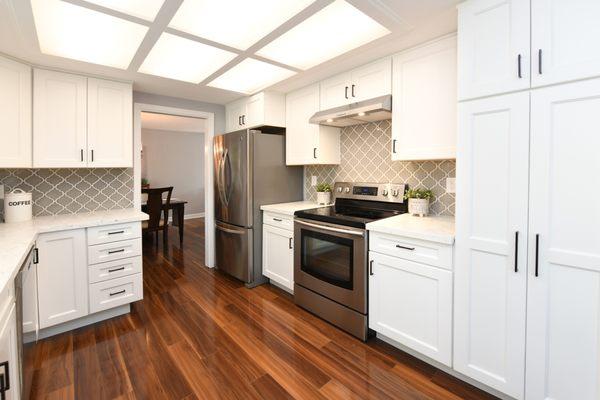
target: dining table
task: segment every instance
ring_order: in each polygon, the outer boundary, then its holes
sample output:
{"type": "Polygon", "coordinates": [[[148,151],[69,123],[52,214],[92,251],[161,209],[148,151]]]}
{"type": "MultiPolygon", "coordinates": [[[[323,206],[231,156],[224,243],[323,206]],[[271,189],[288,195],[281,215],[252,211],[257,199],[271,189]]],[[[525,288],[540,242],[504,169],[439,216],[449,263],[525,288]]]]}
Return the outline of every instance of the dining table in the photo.
{"type": "MultiPolygon", "coordinates": [[[[185,204],[187,204],[187,201],[180,199],[172,197],[168,206],[167,206],[166,201],[163,197],[163,210],[172,210],[172,220],[173,226],[177,227],[179,235],[180,243],[181,244],[183,243],[184,231],[184,220],[185,204]]],[[[145,212],[147,208],[146,201],[143,197],[142,199],[141,206],[143,212],[145,212]]]]}

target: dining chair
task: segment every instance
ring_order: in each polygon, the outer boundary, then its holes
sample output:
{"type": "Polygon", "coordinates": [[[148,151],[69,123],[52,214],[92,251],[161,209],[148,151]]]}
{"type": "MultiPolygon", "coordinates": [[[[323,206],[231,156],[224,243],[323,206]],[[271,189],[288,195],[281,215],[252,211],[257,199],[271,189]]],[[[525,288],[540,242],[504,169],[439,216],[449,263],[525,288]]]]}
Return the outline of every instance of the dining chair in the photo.
{"type": "Polygon", "coordinates": [[[158,243],[159,230],[163,232],[163,242],[166,243],[168,239],[168,220],[171,198],[173,187],[165,187],[161,188],[148,188],[142,189],[142,193],[147,194],[146,211],[150,218],[146,221],[142,221],[142,233],[150,233],[154,232],[156,236],[156,243],[158,243]],[[163,202],[163,193],[167,193],[165,202],[163,202]]]}

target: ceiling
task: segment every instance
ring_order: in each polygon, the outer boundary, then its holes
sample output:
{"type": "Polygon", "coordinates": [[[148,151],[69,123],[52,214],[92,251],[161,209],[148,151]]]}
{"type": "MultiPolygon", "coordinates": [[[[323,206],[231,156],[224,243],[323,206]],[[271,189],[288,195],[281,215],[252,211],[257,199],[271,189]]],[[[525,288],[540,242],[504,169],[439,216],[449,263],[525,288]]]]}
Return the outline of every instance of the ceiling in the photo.
{"type": "Polygon", "coordinates": [[[180,116],[163,114],[146,112],[141,112],[141,125],[142,129],[159,130],[173,132],[196,133],[204,133],[205,125],[205,120],[198,118],[180,116]]]}
{"type": "MultiPolygon", "coordinates": [[[[140,43],[132,51],[133,56],[125,69],[106,66],[41,53],[31,2],[27,0],[2,0],[0,4],[0,52],[36,65],[134,82],[134,90],[221,104],[234,100],[245,94],[210,86],[224,77],[234,81],[243,81],[244,75],[270,68],[274,69],[265,76],[280,73],[281,81],[268,87],[269,90],[287,92],[330,76],[456,30],[456,5],[460,0],[345,0],[390,32],[361,46],[314,66],[296,62],[293,57],[286,60],[295,65],[279,61],[286,41],[281,39],[291,36],[299,25],[305,25],[333,6],[334,0],[296,0],[289,4],[301,4],[300,11],[293,9],[292,15],[266,33],[260,29],[249,30],[257,40],[236,43],[227,29],[222,29],[220,35],[213,37],[203,33],[202,37],[190,32],[190,21],[186,26],[186,0],[144,0],[148,6],[146,12],[151,12],[150,4],[157,5],[154,18],[140,14],[132,15],[104,6],[120,2],[116,0],[61,0],[69,5],[87,9],[134,23],[141,27],[140,43]],[[152,62],[153,53],[157,53],[154,69],[162,67],[168,57],[159,51],[164,38],[172,36],[176,40],[184,39],[227,53],[213,71],[207,71],[199,83],[192,83],[139,72],[152,62]]],[[[244,23],[254,26],[261,26],[255,19],[244,22],[243,16],[232,14],[232,18],[216,23],[214,29],[231,24],[231,30],[244,23]]],[[[353,26],[341,24],[339,35],[352,31],[353,26]]],[[[90,45],[89,53],[93,58],[96,47],[90,45]]],[[[316,53],[327,44],[323,41],[322,47],[315,47],[316,53]]],[[[250,2],[260,8],[260,0],[250,2]]],[[[188,51],[190,63],[195,55],[188,51]]],[[[229,87],[221,82],[220,87],[229,87]]],[[[107,36],[115,33],[106,31],[107,36]]],[[[218,0],[226,4],[228,0],[218,0]]]]}

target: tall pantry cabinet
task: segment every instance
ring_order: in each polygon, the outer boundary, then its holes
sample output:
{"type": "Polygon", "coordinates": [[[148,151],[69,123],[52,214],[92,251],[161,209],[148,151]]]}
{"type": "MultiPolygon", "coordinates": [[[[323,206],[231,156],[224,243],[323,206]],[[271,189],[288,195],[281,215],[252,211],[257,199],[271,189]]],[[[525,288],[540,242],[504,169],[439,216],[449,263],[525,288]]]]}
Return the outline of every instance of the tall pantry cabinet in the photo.
{"type": "Polygon", "coordinates": [[[600,204],[596,200],[600,194],[597,179],[600,163],[597,151],[600,147],[600,77],[600,56],[585,47],[600,40],[598,1],[571,1],[531,0],[531,15],[524,21],[519,9],[529,10],[529,2],[521,0],[471,0],[459,5],[459,90],[460,94],[457,168],[454,369],[516,399],[563,399],[596,400],[600,398],[600,232],[600,204]],[[512,81],[515,85],[483,85],[494,80],[494,73],[499,80],[512,81]],[[532,41],[522,44],[523,37],[509,32],[530,32],[532,41]],[[497,43],[496,51],[490,52],[485,44],[497,43]],[[479,62],[485,64],[481,69],[474,68],[479,62]]]}

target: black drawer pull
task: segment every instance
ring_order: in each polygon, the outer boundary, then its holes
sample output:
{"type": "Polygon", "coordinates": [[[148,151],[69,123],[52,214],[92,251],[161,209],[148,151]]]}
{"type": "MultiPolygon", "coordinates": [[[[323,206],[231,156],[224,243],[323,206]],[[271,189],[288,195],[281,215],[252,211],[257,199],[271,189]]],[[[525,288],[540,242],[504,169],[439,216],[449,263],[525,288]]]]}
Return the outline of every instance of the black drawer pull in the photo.
{"type": "Polygon", "coordinates": [[[117,292],[111,293],[110,292],[109,296],[113,296],[121,294],[126,293],[126,290],[122,290],[117,292]]]}
{"type": "Polygon", "coordinates": [[[126,232],[123,230],[119,231],[108,232],[108,235],[120,234],[124,234],[126,232]]]}
{"type": "Polygon", "coordinates": [[[369,264],[369,275],[374,275],[373,268],[373,266],[374,260],[371,260],[369,264]]]}
{"type": "Polygon", "coordinates": [[[396,248],[403,249],[411,251],[413,251],[416,249],[413,247],[408,247],[400,245],[396,245],[396,248]]]}
{"type": "Polygon", "coordinates": [[[539,49],[538,52],[538,72],[541,76],[542,72],[543,74],[542,69],[542,49],[539,49]]]}
{"type": "Polygon", "coordinates": [[[282,222],[282,219],[277,218],[273,218],[274,221],[278,222],[282,222]]]}
{"type": "Polygon", "coordinates": [[[110,273],[122,270],[126,269],[125,268],[124,266],[122,267],[111,269],[109,269],[108,272],[110,273]]]}
{"type": "Polygon", "coordinates": [[[518,264],[519,238],[519,233],[517,230],[515,233],[515,247],[514,266],[514,272],[517,273],[518,271],[518,264]]]}
{"type": "Polygon", "coordinates": [[[108,254],[120,253],[125,251],[125,249],[120,249],[118,250],[112,250],[108,251],[108,254]]]}
{"type": "Polygon", "coordinates": [[[520,54],[518,54],[518,78],[522,78],[522,70],[521,63],[522,55],[520,54]]]}
{"type": "Polygon", "coordinates": [[[294,238],[289,238],[289,249],[293,249],[292,243],[293,239],[294,238]]]}
{"type": "Polygon", "coordinates": [[[539,275],[539,234],[536,234],[535,239],[535,277],[538,277],[539,275]]]}

